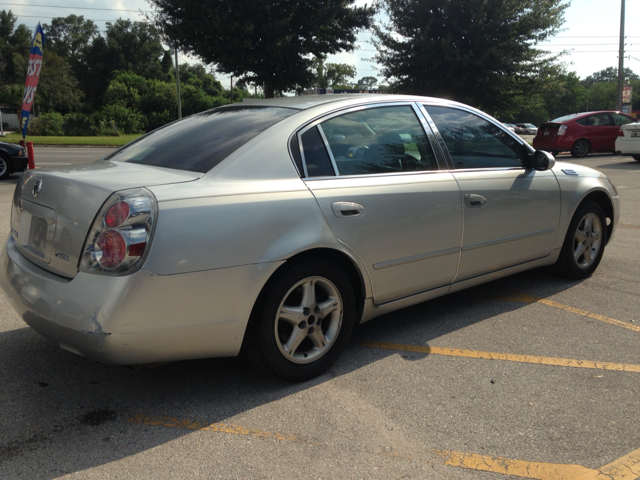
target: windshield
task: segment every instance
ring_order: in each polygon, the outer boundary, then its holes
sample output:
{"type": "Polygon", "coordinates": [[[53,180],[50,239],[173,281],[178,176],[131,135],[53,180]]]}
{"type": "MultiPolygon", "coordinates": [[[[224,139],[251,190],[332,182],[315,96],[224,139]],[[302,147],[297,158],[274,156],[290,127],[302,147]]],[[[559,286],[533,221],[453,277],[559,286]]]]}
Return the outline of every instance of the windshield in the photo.
{"type": "Polygon", "coordinates": [[[285,118],[299,111],[291,108],[236,105],[222,107],[193,115],[155,130],[118,150],[104,159],[204,173],[217,165],[226,157],[260,133],[285,118]]]}

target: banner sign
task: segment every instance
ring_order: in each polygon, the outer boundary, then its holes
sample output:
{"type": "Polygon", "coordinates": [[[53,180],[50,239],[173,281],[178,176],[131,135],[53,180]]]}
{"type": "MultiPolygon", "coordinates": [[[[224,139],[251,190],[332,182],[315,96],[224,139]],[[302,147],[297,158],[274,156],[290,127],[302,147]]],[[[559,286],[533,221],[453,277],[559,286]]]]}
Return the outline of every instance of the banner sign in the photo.
{"type": "Polygon", "coordinates": [[[38,22],[32,42],[31,47],[28,65],[26,82],[22,108],[22,128],[23,140],[26,135],[29,118],[41,71],[43,54],[43,46],[45,38],[41,25],[38,22]]]}
{"type": "Polygon", "coordinates": [[[631,86],[623,86],[622,99],[622,103],[626,104],[627,103],[632,103],[632,95],[633,87],[631,86]]]}

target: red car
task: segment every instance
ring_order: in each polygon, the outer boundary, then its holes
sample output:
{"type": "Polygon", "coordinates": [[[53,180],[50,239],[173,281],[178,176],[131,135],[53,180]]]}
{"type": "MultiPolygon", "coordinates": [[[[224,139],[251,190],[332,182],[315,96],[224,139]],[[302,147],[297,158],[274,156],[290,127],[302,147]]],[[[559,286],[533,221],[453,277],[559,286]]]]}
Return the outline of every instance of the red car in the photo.
{"type": "Polygon", "coordinates": [[[540,124],[538,131],[533,140],[533,148],[549,151],[555,156],[562,151],[570,151],[573,157],[585,157],[588,153],[607,151],[615,153],[615,142],[621,125],[636,122],[636,119],[628,115],[614,111],[597,111],[571,114],[540,124]]]}

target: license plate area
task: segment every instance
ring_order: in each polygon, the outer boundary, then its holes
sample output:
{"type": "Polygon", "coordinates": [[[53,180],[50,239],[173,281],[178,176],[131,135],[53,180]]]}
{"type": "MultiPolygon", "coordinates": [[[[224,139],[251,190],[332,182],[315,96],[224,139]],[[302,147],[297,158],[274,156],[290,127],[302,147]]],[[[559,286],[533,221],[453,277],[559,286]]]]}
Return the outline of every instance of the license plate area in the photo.
{"type": "Polygon", "coordinates": [[[640,137],[640,131],[632,131],[630,135],[632,137],[640,137]]]}
{"type": "Polygon", "coordinates": [[[550,131],[547,130],[543,132],[543,136],[547,136],[550,135],[550,131]]]}
{"type": "Polygon", "coordinates": [[[21,199],[20,204],[20,217],[19,238],[20,245],[25,252],[46,263],[50,263],[51,257],[51,251],[55,235],[56,221],[56,215],[54,210],[21,199]]]}

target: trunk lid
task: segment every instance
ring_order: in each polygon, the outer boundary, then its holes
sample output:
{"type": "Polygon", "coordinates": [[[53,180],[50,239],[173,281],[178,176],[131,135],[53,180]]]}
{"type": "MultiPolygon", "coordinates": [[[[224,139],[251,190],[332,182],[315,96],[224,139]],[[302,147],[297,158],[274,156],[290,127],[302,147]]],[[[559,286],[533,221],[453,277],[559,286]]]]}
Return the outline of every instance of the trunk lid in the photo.
{"type": "Polygon", "coordinates": [[[629,123],[631,124],[626,124],[621,127],[622,132],[624,133],[624,137],[629,138],[633,138],[637,137],[640,138],[640,123],[629,123]]]}
{"type": "Polygon", "coordinates": [[[16,187],[12,205],[11,234],[20,252],[32,262],[53,273],[71,278],[77,274],[79,261],[87,234],[100,208],[113,192],[125,189],[194,181],[201,177],[202,173],[100,160],[93,163],[62,170],[29,170],[24,173],[16,187]]]}
{"type": "Polygon", "coordinates": [[[557,133],[559,129],[562,124],[560,123],[549,122],[545,122],[540,124],[537,132],[536,137],[543,139],[549,139],[557,137],[557,133]]]}

